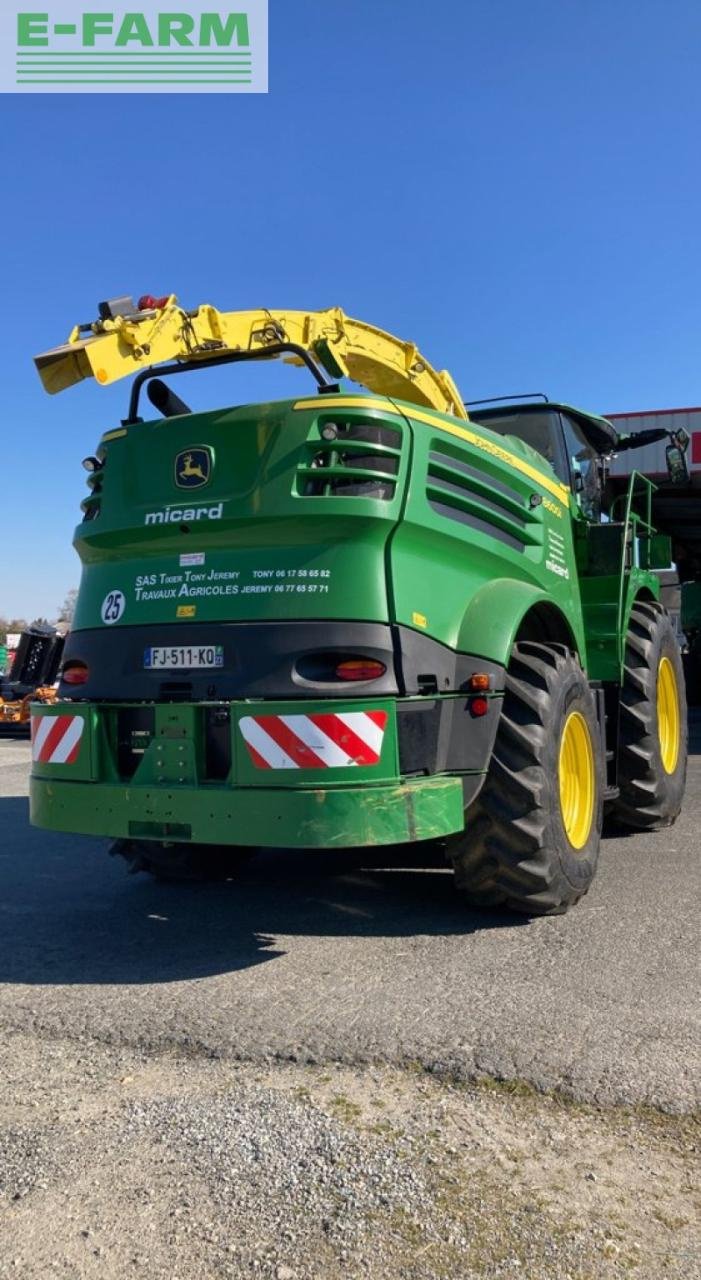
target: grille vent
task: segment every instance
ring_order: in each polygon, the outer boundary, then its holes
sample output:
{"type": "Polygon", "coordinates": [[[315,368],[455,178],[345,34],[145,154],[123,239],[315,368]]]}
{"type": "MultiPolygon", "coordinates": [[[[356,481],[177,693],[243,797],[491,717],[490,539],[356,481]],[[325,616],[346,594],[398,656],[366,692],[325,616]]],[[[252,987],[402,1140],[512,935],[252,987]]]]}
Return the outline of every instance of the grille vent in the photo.
{"type": "Polygon", "coordinates": [[[504,482],[488,476],[468,463],[437,450],[432,450],[429,455],[427,498],[432,509],[440,515],[488,535],[517,551],[523,551],[528,545],[540,545],[542,541],[542,517],[540,505],[532,509],[524,496],[504,482]]]}
{"type": "Polygon", "coordinates": [[[362,497],[391,501],[395,493],[401,455],[402,433],[400,429],[369,421],[342,422],[329,418],[318,423],[319,438],[307,441],[305,447],[305,460],[297,469],[297,491],[300,496],[310,497],[327,496],[362,497]],[[326,440],[321,433],[333,426],[336,430],[336,438],[326,440]]]}

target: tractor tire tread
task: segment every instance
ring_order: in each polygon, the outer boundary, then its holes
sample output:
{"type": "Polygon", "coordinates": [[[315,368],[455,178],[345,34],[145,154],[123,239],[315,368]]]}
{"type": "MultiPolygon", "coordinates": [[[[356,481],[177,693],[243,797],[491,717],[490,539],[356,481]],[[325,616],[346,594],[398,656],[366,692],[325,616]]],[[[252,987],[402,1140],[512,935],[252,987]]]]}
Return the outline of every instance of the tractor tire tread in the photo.
{"type": "Polygon", "coordinates": [[[470,903],[478,906],[503,907],[530,914],[556,914],[578,901],[586,889],[578,889],[569,882],[558,859],[546,845],[547,783],[541,765],[541,750],[547,734],[553,687],[575,668],[581,676],[581,669],[574,655],[533,641],[516,644],[507,675],[506,691],[493,754],[483,787],[466,815],[466,834],[450,853],[458,886],[470,903]]]}
{"type": "Polygon", "coordinates": [[[669,618],[664,608],[657,601],[637,601],[632,610],[626,642],[620,704],[618,762],[619,795],[611,806],[611,817],[614,828],[633,831],[655,831],[673,825],[680,811],[686,767],[686,708],[682,668],[669,618]],[[681,787],[672,783],[661,767],[657,736],[656,699],[658,659],[665,642],[676,667],[677,685],[680,698],[681,732],[680,760],[675,775],[681,770],[681,787]]]}

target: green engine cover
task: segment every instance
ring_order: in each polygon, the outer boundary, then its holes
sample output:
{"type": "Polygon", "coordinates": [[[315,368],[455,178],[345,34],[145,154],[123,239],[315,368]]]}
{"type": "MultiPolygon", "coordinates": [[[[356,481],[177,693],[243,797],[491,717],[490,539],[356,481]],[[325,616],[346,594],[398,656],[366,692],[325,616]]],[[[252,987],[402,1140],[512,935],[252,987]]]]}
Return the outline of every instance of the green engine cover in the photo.
{"type": "Polygon", "coordinates": [[[74,628],[142,626],[185,619],[243,621],[326,619],[397,621],[432,636],[448,646],[505,662],[522,615],[540,601],[552,603],[566,617],[581,654],[585,648],[570,519],[570,495],[544,459],[524,444],[416,407],[372,398],[331,396],[316,400],[241,407],[138,424],[106,434],[99,447],[105,466],[96,476],[74,541],[84,567],[74,628]]]}

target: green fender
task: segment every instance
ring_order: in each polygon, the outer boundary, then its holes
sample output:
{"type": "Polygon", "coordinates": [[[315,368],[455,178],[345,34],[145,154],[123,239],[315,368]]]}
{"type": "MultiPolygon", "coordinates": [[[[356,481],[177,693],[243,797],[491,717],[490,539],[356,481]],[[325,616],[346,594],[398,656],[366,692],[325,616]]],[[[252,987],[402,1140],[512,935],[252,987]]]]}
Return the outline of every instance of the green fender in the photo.
{"type": "Polygon", "coordinates": [[[569,619],[547,593],[533,584],[516,579],[504,578],[485,583],[473,596],[466,611],[459,632],[458,651],[474,653],[506,666],[523,619],[530,609],[539,604],[544,604],[556,612],[562,624],[563,633],[568,632],[580,657],[584,660],[586,652],[580,619],[569,619]]]}

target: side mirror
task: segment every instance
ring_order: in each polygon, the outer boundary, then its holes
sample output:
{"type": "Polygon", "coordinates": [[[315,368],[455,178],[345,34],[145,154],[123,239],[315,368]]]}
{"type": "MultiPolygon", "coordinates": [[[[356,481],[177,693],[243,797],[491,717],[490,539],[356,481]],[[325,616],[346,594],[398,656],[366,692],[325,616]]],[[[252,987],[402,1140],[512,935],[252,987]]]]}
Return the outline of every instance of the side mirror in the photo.
{"type": "Polygon", "coordinates": [[[668,474],[671,483],[676,485],[689,484],[689,472],[684,451],[676,444],[669,444],[665,450],[668,474]]]}

